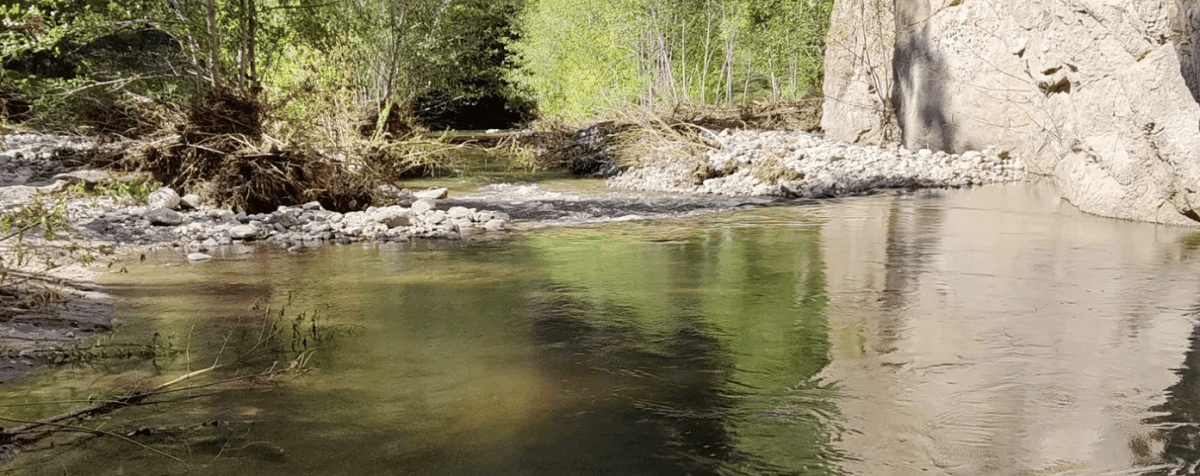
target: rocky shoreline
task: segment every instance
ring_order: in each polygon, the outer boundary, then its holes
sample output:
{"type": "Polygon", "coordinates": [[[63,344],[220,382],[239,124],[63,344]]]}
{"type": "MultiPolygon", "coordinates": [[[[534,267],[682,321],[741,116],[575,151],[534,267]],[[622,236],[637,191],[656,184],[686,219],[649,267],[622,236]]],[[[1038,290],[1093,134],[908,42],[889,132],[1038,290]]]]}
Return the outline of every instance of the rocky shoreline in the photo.
{"type": "Polygon", "coordinates": [[[894,145],[887,147],[861,146],[842,141],[826,139],[817,134],[800,131],[725,130],[718,133],[706,133],[707,139],[719,145],[707,152],[699,163],[674,160],[649,160],[640,167],[626,169],[608,180],[608,186],[622,189],[734,196],[771,196],[791,198],[828,198],[862,194],[889,188],[950,188],[1022,180],[1025,176],[1025,165],[1022,160],[992,148],[959,154],[923,150],[913,151],[894,145]]]}

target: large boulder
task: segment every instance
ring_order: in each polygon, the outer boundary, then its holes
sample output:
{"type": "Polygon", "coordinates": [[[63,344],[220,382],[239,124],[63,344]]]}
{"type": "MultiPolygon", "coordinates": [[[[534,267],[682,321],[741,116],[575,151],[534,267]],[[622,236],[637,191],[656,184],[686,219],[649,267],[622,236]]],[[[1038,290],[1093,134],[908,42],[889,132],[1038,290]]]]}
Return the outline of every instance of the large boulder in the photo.
{"type": "Polygon", "coordinates": [[[1098,0],[843,0],[835,8],[827,46],[823,127],[830,138],[876,144],[894,138],[909,147],[961,152],[993,145],[1024,158],[1031,172],[1051,176],[1065,197],[1084,211],[1105,216],[1174,224],[1196,224],[1200,219],[1200,66],[1200,46],[1195,29],[1200,22],[1196,0],[1141,0],[1135,3],[1098,0]]]}
{"type": "Polygon", "coordinates": [[[891,68],[895,43],[895,17],[892,0],[840,0],[835,3],[828,32],[825,59],[824,100],[821,127],[827,137],[868,145],[880,146],[900,140],[899,130],[892,108],[891,95],[893,78],[891,68]]]}

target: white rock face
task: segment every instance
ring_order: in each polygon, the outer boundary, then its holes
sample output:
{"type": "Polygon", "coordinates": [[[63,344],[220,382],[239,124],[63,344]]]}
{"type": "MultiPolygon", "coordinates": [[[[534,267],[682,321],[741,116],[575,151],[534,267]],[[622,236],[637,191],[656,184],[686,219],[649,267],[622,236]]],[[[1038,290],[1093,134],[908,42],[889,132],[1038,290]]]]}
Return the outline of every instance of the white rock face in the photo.
{"type": "Polygon", "coordinates": [[[1196,224],[1200,219],[1200,35],[1200,6],[1196,0],[1140,0],[1134,3],[1099,0],[844,0],[835,7],[826,52],[825,109],[821,124],[829,138],[873,144],[895,138],[908,148],[960,152],[994,145],[1025,160],[1031,172],[1052,176],[1064,197],[1085,211],[1105,216],[1173,224],[1196,224]]]}

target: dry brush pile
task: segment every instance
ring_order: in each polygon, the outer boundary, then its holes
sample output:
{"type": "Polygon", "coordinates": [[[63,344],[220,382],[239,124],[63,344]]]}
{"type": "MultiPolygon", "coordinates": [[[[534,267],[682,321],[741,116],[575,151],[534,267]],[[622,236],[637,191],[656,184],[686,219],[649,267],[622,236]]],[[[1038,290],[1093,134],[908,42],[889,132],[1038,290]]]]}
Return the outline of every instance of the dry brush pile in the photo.
{"type": "Polygon", "coordinates": [[[545,161],[562,166],[579,175],[612,176],[624,169],[667,163],[694,165],[696,179],[702,181],[710,172],[702,159],[707,151],[723,146],[713,138],[722,130],[798,130],[812,132],[819,131],[822,102],[820,97],[798,101],[755,102],[731,107],[685,103],[657,109],[646,108],[617,112],[608,120],[594,124],[582,129],[561,127],[551,129],[544,137],[550,138],[545,146],[545,161]]]}
{"type": "Polygon", "coordinates": [[[326,209],[345,212],[362,209],[373,203],[378,185],[431,172],[438,155],[453,147],[419,137],[398,106],[368,111],[366,115],[383,117],[380,130],[372,120],[341,125],[348,130],[359,129],[339,145],[317,144],[311,138],[279,139],[267,133],[271,106],[264,103],[257,94],[217,89],[186,110],[180,110],[158,103],[140,103],[137,136],[132,139],[125,138],[103,145],[83,160],[90,166],[151,173],[156,180],[182,193],[196,193],[204,201],[221,207],[254,213],[271,212],[280,207],[318,201],[326,209]]]}

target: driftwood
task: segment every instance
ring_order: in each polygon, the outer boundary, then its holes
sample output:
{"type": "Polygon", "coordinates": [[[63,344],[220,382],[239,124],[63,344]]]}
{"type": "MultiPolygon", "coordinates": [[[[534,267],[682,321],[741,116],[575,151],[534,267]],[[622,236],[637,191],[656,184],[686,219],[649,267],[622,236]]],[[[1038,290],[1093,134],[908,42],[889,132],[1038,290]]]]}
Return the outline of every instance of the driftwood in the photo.
{"type": "MultiPolygon", "coordinates": [[[[191,372],[145,391],[136,392],[111,400],[101,402],[93,405],[29,423],[0,432],[0,444],[18,440],[23,435],[29,435],[39,428],[47,426],[54,426],[55,423],[70,419],[89,417],[109,412],[122,407],[136,404],[164,391],[179,383],[213,371],[222,366],[216,365],[207,368],[191,372]]],[[[11,419],[0,418],[11,421],[11,419]]]]}
{"type": "Polygon", "coordinates": [[[83,432],[116,438],[178,462],[187,470],[188,466],[182,459],[136,441],[127,436],[111,432],[62,422],[70,420],[88,418],[108,413],[126,407],[145,403],[150,398],[164,394],[198,389],[246,379],[262,378],[303,369],[311,355],[312,351],[301,352],[288,366],[280,368],[272,367],[260,373],[241,376],[210,383],[176,388],[179,384],[210,373],[226,366],[222,364],[215,364],[206,368],[190,372],[167,382],[143,391],[138,391],[116,398],[104,401],[57,415],[34,421],[16,419],[0,416],[0,421],[20,423],[20,426],[0,430],[0,445],[29,445],[61,431],[83,432]]]}

